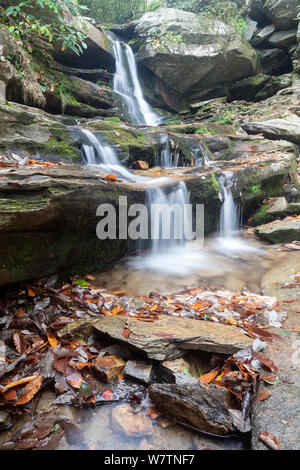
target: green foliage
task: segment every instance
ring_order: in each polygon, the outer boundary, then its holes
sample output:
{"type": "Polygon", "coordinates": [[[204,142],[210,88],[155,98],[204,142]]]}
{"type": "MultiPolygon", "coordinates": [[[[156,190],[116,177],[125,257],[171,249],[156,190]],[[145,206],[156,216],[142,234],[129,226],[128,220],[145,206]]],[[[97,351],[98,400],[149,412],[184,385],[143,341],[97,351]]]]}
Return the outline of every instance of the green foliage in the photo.
{"type": "Polygon", "coordinates": [[[235,27],[235,29],[241,32],[246,28],[246,23],[243,17],[243,11],[237,8],[236,4],[234,2],[221,0],[167,0],[167,6],[170,7],[177,8],[195,13],[202,13],[209,17],[214,18],[218,18],[224,22],[231,25],[235,27]]]}
{"type": "Polygon", "coordinates": [[[41,37],[45,39],[49,42],[53,41],[58,42],[62,50],[69,49],[79,55],[83,52],[83,49],[87,47],[85,43],[85,34],[64,22],[65,12],[63,6],[67,7],[72,16],[77,16],[83,11],[87,9],[87,7],[79,5],[77,0],[23,0],[18,3],[7,8],[3,19],[8,28],[8,30],[16,39],[20,39],[26,44],[34,37],[41,37]]]}
{"type": "Polygon", "coordinates": [[[100,23],[124,23],[131,20],[139,13],[144,13],[147,9],[147,0],[85,0],[85,2],[89,8],[90,12],[90,16],[100,23]]]}

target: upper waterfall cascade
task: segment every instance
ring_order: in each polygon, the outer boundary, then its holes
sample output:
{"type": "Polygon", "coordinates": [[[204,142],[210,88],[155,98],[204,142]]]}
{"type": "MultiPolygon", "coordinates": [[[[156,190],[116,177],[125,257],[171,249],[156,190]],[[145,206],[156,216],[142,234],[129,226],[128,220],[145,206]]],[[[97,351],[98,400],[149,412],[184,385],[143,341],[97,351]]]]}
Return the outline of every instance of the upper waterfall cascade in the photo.
{"type": "Polygon", "coordinates": [[[116,61],[116,72],[114,78],[114,90],[121,98],[133,123],[150,126],[158,126],[161,122],[161,117],[156,114],[144,98],[143,92],[141,86],[138,76],[137,66],[133,51],[130,46],[117,40],[111,39],[113,46],[114,53],[116,61]]]}

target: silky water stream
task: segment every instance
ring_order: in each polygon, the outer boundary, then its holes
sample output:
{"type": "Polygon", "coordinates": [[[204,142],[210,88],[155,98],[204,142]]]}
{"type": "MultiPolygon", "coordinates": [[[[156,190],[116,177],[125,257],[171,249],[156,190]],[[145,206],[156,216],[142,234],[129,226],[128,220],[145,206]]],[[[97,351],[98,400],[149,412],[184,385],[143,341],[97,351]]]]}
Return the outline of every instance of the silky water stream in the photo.
{"type": "MultiPolygon", "coordinates": [[[[91,283],[108,291],[123,291],[125,295],[134,296],[147,295],[151,292],[166,293],[173,293],[200,286],[213,289],[222,289],[234,291],[246,288],[253,292],[259,292],[261,280],[265,272],[269,269],[276,254],[276,250],[240,232],[239,213],[232,195],[233,175],[225,172],[219,179],[223,204],[221,209],[219,233],[208,238],[198,246],[196,242],[190,242],[184,237],[193,215],[184,209],[182,219],[169,218],[169,208],[174,205],[183,208],[189,203],[189,194],[185,182],[177,182],[171,186],[161,186],[161,178],[154,179],[136,175],[122,165],[115,150],[100,136],[83,129],[83,141],[82,150],[86,164],[96,166],[117,176],[132,184],[143,182],[146,188],[146,204],[149,209],[154,205],[162,209],[151,213],[149,228],[154,239],[145,244],[143,240],[137,243],[137,255],[129,256],[102,271],[93,273],[91,283]],[[163,223],[169,219],[170,239],[163,238],[163,223]],[[176,237],[176,232],[182,236],[176,237]]],[[[207,437],[196,430],[188,429],[177,423],[165,424],[154,421],[152,433],[133,437],[127,436],[114,425],[114,415],[120,403],[113,404],[82,410],[76,409],[84,436],[83,440],[68,448],[87,448],[91,449],[130,450],[139,449],[152,450],[225,449],[243,449],[249,447],[249,442],[231,437],[227,439],[207,437]]],[[[139,80],[135,58],[130,46],[111,37],[116,61],[116,72],[114,80],[114,90],[120,97],[133,123],[148,126],[158,126],[162,120],[151,108],[144,98],[139,80]]],[[[164,146],[161,156],[161,165],[166,168],[175,168],[178,163],[177,157],[171,153],[167,134],[161,134],[161,140],[164,146]]],[[[198,146],[192,149],[196,166],[211,164],[204,148],[198,146]]],[[[140,401],[137,410],[147,412],[151,406],[144,388],[142,385],[139,392],[140,401]]]]}

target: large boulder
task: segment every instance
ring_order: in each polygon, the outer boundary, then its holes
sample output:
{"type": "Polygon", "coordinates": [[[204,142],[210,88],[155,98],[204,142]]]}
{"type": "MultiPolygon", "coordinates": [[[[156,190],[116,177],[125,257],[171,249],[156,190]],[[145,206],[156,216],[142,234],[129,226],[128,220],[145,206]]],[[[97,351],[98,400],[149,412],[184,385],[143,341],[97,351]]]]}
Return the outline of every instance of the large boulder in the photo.
{"type": "Polygon", "coordinates": [[[178,108],[178,104],[170,103],[170,97],[165,96],[168,90],[181,97],[181,107],[185,101],[191,102],[212,97],[215,95],[224,96],[224,85],[255,74],[257,70],[257,58],[256,53],[243,36],[232,27],[218,20],[175,9],[162,8],[154,12],[146,13],[139,21],[135,27],[135,38],[132,44],[138,51],[140,65],[153,75],[156,89],[160,89],[160,93],[165,101],[170,107],[178,108]]]}
{"type": "Polygon", "coordinates": [[[264,11],[266,15],[274,24],[278,30],[284,30],[292,28],[296,26],[297,22],[296,18],[299,12],[299,0],[267,0],[264,7],[264,11]]]}

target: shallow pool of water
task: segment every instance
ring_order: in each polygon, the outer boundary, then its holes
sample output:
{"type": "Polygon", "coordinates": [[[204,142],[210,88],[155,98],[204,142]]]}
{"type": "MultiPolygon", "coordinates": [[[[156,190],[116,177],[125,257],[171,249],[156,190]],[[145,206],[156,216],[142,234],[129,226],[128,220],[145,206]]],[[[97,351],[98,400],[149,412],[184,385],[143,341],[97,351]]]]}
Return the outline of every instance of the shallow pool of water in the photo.
{"type": "Polygon", "coordinates": [[[202,286],[214,289],[226,289],[234,291],[246,288],[252,292],[259,293],[263,276],[280,257],[285,257],[288,253],[280,251],[278,247],[267,244],[248,235],[241,235],[230,239],[212,238],[207,239],[203,248],[195,243],[179,246],[168,251],[155,253],[151,252],[146,252],[140,255],[127,257],[106,269],[92,274],[95,279],[92,283],[111,292],[116,291],[122,291],[127,295],[147,295],[151,292],[167,293],[169,294],[190,288],[202,286]]]}

